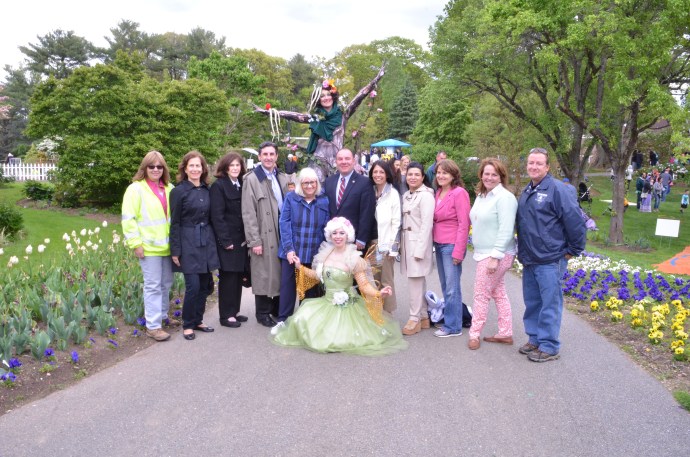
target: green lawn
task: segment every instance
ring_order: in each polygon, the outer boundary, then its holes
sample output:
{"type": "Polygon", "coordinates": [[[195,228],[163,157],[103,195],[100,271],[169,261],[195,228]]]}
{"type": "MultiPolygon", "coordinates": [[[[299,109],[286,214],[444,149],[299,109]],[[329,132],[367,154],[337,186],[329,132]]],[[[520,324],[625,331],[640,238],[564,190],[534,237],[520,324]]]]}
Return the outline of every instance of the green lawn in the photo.
{"type": "MultiPolygon", "coordinates": [[[[60,211],[28,208],[21,208],[24,219],[24,230],[19,240],[1,246],[4,250],[4,254],[0,260],[0,265],[5,264],[10,256],[26,256],[25,249],[30,244],[33,248],[33,255],[37,255],[37,246],[43,243],[47,237],[51,242],[44,255],[50,255],[57,252],[55,248],[59,247],[62,252],[65,244],[62,238],[64,233],[71,233],[74,229],[77,233],[83,228],[92,229],[101,225],[102,218],[89,218],[79,215],[70,215],[60,211]]],[[[23,183],[9,183],[0,188],[0,202],[14,204],[25,197],[22,192],[23,183]]],[[[80,214],[87,214],[85,210],[80,214]]]]}
{"type": "MultiPolygon", "coordinates": [[[[658,213],[640,213],[635,206],[630,206],[624,215],[624,238],[626,247],[619,247],[609,246],[606,240],[608,236],[610,221],[609,204],[601,200],[610,200],[612,195],[612,187],[609,177],[590,177],[590,183],[593,187],[592,194],[594,201],[591,208],[591,212],[599,228],[599,232],[588,232],[588,239],[587,250],[609,256],[612,260],[624,260],[630,264],[651,269],[653,264],[660,263],[669,259],[680,252],[690,244],[690,212],[680,213],[680,196],[687,186],[682,184],[673,187],[665,202],[661,203],[658,213]],[[657,218],[681,220],[679,238],[659,237],[655,235],[657,218]]],[[[635,183],[634,179],[626,196],[631,203],[636,203],[635,183]]],[[[587,209],[586,205],[582,206],[587,209]]]]}

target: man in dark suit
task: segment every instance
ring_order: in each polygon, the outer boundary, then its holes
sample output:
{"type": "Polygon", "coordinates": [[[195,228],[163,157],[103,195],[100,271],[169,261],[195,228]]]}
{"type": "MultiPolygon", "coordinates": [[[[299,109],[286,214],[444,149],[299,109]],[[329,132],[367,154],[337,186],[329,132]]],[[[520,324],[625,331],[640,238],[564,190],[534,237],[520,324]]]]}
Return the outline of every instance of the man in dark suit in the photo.
{"type": "Polygon", "coordinates": [[[352,223],[355,230],[355,236],[357,249],[362,250],[371,240],[376,204],[376,199],[372,184],[367,177],[354,172],[355,160],[353,152],[348,149],[341,149],[336,155],[336,164],[338,173],[327,178],[325,182],[325,192],[329,200],[330,217],[344,217],[352,223]]]}

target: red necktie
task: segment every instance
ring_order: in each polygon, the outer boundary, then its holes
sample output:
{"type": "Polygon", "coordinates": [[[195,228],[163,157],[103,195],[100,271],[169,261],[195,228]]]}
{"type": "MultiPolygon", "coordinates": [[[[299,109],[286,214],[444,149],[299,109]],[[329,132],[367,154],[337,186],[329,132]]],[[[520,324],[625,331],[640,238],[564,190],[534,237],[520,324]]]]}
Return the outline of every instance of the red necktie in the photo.
{"type": "Polygon", "coordinates": [[[340,187],[339,188],[337,200],[337,204],[338,208],[341,205],[342,199],[345,189],[345,178],[341,177],[340,187]]]}

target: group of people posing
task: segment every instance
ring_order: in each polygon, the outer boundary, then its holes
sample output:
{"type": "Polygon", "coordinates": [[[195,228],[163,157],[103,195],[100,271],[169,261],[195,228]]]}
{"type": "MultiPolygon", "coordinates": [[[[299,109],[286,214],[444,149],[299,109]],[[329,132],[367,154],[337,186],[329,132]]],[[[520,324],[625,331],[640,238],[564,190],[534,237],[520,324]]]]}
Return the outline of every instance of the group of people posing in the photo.
{"type": "Polygon", "coordinates": [[[160,342],[170,337],[160,326],[167,313],[173,270],[184,273],[185,291],[182,316],[184,339],[194,340],[196,331],[213,332],[213,328],[203,322],[207,296],[213,292],[212,271],[219,271],[218,296],[220,324],[234,329],[249,319],[239,314],[243,286],[251,285],[255,300],[255,317],[260,324],[271,328],[271,338],[277,345],[302,347],[319,352],[347,352],[361,354],[385,354],[406,347],[403,335],[410,336],[432,327],[427,310],[426,277],[432,273],[434,252],[445,305],[443,322],[433,333],[442,338],[462,335],[462,267],[472,226],[476,274],[468,348],[478,350],[491,298],[498,310],[498,333],[482,338],[488,342],[513,344],[512,311],[503,280],[517,253],[523,265],[524,322],[529,341],[518,350],[536,362],[558,359],[560,323],[563,303],[560,283],[569,257],[579,255],[584,248],[585,230],[575,196],[549,174],[548,153],[539,147],[531,150],[526,168],[531,180],[518,201],[507,188],[508,172],[499,159],[489,158],[481,162],[475,202],[472,206],[457,164],[440,153],[430,173],[406,156],[401,159],[399,171],[392,162],[378,160],[370,166],[368,176],[355,173],[355,156],[348,148],[337,151],[335,158],[337,172],[321,183],[312,167],[297,172],[293,191],[288,191],[288,177],[276,168],[277,146],[267,141],[258,147],[260,164],[247,174],[241,156],[230,152],[215,164],[215,182],[209,186],[209,165],[198,151],[187,152],[178,168],[177,185],[173,188],[166,162],[158,151],[147,153],[123,199],[123,229],[127,243],[139,259],[143,273],[147,334],[160,342]],[[396,257],[409,288],[405,297],[410,316],[401,329],[391,316],[401,298],[394,289],[396,257]]]}

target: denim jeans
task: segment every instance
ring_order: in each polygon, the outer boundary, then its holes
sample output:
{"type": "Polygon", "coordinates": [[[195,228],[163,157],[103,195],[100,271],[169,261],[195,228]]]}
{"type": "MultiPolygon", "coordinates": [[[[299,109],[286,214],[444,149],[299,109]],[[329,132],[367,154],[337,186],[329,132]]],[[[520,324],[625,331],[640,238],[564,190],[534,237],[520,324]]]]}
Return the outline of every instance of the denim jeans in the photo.
{"type": "Polygon", "coordinates": [[[161,328],[163,316],[167,317],[170,299],[169,292],[173,282],[172,261],[170,256],[146,256],[139,260],[143,275],[144,285],[144,310],[147,328],[152,330],[161,328]]]}
{"type": "Polygon", "coordinates": [[[662,195],[656,192],[652,194],[653,200],[653,209],[658,209],[662,200],[662,195]]]}
{"type": "Polygon", "coordinates": [[[445,304],[444,313],[444,328],[450,333],[457,333],[462,331],[462,299],[460,279],[462,272],[462,262],[454,266],[452,255],[455,245],[434,243],[436,252],[437,268],[442,289],[445,304]]]}
{"type": "Polygon", "coordinates": [[[567,260],[564,258],[553,263],[540,265],[525,265],[523,271],[523,296],[525,304],[525,312],[523,318],[524,327],[530,343],[538,346],[540,351],[556,355],[560,349],[559,335],[563,309],[562,280],[567,268],[567,260]]]}

